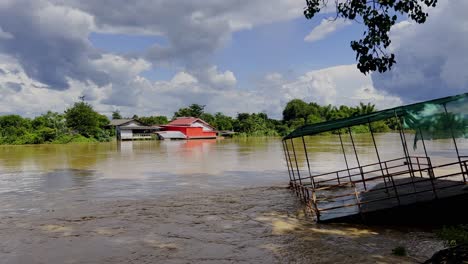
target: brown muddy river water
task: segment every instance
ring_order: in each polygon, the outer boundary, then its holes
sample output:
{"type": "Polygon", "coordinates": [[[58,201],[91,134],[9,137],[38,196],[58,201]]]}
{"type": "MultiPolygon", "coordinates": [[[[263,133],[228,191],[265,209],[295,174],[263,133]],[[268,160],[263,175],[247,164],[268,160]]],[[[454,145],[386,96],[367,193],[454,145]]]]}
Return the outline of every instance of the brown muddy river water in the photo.
{"type": "MultiPolygon", "coordinates": [[[[0,263],[414,263],[426,259],[443,246],[431,233],[411,228],[371,227],[341,224],[319,225],[304,213],[303,207],[287,188],[288,178],[280,139],[265,139],[233,139],[200,141],[153,141],[64,145],[0,146],[0,263]],[[391,250],[402,245],[408,250],[409,257],[394,257],[391,250]]],[[[316,172],[342,168],[342,157],[338,143],[334,137],[318,137],[311,139],[314,146],[312,166],[316,172]]],[[[377,135],[377,141],[388,155],[401,151],[397,135],[377,135]]],[[[358,137],[358,151],[364,162],[371,162],[374,157],[369,139],[358,137]]],[[[451,148],[450,141],[439,142],[442,155],[451,148]]]]}

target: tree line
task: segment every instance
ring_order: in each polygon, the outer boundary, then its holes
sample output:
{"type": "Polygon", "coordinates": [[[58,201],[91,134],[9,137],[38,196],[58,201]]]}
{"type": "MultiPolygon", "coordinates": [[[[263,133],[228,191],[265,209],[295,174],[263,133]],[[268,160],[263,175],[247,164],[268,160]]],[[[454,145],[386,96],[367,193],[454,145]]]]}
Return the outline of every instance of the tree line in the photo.
{"type": "MultiPolygon", "coordinates": [[[[322,106],[313,102],[308,103],[298,99],[293,99],[287,103],[283,111],[283,120],[271,119],[266,113],[239,113],[234,117],[228,116],[220,112],[214,114],[205,112],[205,105],[195,104],[177,110],[171,119],[165,116],[139,116],[135,115],[131,117],[145,125],[163,125],[178,117],[190,116],[200,118],[211,124],[218,130],[222,131],[226,130],[237,132],[237,136],[284,136],[300,126],[370,113],[376,111],[375,104],[363,104],[353,107],[343,105],[339,106],[326,105],[322,106]]],[[[27,118],[16,115],[8,115],[0,116],[0,144],[31,144],[54,143],[87,142],[102,142],[112,140],[115,130],[109,126],[110,122],[109,118],[95,111],[90,104],[82,100],[76,103],[62,113],[48,111],[48,112],[34,118],[27,118]]],[[[378,132],[384,132],[395,128],[395,124],[390,120],[386,122],[382,121],[373,123],[373,131],[378,132]]],[[[365,132],[369,131],[367,126],[352,127],[354,132],[365,132]]],[[[112,119],[122,119],[119,111],[113,111],[112,119]]]]}

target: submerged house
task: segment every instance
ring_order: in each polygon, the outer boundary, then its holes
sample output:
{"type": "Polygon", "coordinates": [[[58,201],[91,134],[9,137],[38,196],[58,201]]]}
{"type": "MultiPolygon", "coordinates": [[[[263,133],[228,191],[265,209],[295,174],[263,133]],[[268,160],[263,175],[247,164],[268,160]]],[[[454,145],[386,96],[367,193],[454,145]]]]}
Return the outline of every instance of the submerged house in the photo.
{"type": "Polygon", "coordinates": [[[157,133],[161,139],[209,139],[217,137],[217,132],[215,128],[203,120],[199,118],[191,117],[180,117],[170,122],[169,124],[161,126],[163,131],[157,133]]]}
{"type": "Polygon", "coordinates": [[[136,120],[132,119],[115,119],[110,121],[110,125],[116,129],[117,140],[137,140],[152,139],[156,136],[155,132],[161,130],[161,127],[157,126],[146,126],[136,120]]]}

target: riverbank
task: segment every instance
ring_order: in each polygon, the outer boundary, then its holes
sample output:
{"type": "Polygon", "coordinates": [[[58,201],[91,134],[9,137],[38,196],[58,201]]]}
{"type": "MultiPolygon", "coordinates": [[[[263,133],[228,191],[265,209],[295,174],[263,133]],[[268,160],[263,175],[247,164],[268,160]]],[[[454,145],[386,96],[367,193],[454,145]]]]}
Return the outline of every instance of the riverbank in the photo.
{"type": "Polygon", "coordinates": [[[318,225],[304,215],[301,205],[285,187],[254,187],[227,191],[191,192],[178,195],[165,195],[155,199],[126,199],[110,201],[76,200],[66,206],[51,208],[29,214],[9,214],[0,216],[0,257],[3,263],[209,263],[406,263],[416,263],[426,260],[443,245],[430,233],[418,232],[406,232],[383,228],[372,228],[348,225],[318,225]],[[392,249],[401,245],[408,250],[408,257],[392,256],[392,249]]]}

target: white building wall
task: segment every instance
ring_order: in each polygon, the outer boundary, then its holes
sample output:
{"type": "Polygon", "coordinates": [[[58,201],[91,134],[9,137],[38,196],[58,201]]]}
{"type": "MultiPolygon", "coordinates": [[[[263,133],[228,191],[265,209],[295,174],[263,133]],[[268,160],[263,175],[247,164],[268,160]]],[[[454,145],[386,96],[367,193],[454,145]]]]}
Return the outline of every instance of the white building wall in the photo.
{"type": "Polygon", "coordinates": [[[125,140],[123,139],[131,139],[133,138],[133,134],[132,130],[122,130],[120,131],[121,139],[125,140]]]}
{"type": "Polygon", "coordinates": [[[197,121],[193,123],[192,126],[193,127],[202,127],[203,129],[203,131],[212,131],[214,130],[210,127],[202,123],[202,122],[197,121]]]}

